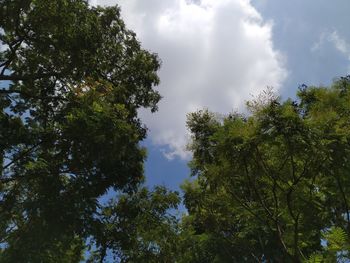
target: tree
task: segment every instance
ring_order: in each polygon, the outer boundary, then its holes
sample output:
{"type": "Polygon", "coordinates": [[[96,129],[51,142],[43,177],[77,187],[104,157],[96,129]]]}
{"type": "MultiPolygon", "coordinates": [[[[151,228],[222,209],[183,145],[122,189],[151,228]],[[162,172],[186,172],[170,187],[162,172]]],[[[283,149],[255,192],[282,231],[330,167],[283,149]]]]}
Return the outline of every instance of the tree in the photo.
{"type": "Polygon", "coordinates": [[[157,56],[141,48],[134,33],[126,28],[118,7],[90,7],[85,0],[0,0],[0,82],[0,212],[1,262],[48,262],[51,255],[54,263],[65,254],[74,255],[76,259],[67,262],[78,262],[82,251],[76,248],[84,247],[86,239],[92,235],[92,227],[101,210],[98,199],[110,189],[131,193],[143,182],[143,163],[146,151],[138,144],[146,136],[146,129],[137,116],[137,111],[141,106],[155,111],[160,95],[152,88],[159,83],[157,74],[160,64],[157,56]]]}
{"type": "Polygon", "coordinates": [[[205,250],[210,262],[300,262],[307,259],[315,253],[321,253],[328,248],[321,243],[325,231],[335,227],[350,233],[349,203],[350,179],[349,175],[350,141],[350,76],[337,80],[330,88],[302,86],[299,90],[297,101],[288,100],[282,103],[278,97],[265,93],[265,99],[257,99],[247,104],[252,113],[247,116],[235,113],[221,119],[206,110],[189,114],[188,126],[192,134],[192,142],[189,147],[193,153],[193,159],[190,165],[196,180],[183,186],[185,192],[184,201],[189,213],[185,220],[188,226],[201,241],[196,243],[200,251],[205,250]]]}
{"type": "Polygon", "coordinates": [[[324,246],[323,251],[316,253],[312,254],[309,259],[304,262],[309,263],[335,262],[349,262],[350,258],[350,244],[348,236],[343,228],[337,227],[332,227],[331,229],[324,231],[323,235],[323,239],[326,243],[324,246]]]}
{"type": "Polygon", "coordinates": [[[107,206],[101,212],[101,216],[95,227],[95,237],[92,244],[97,248],[92,254],[89,262],[101,262],[113,258],[113,262],[117,260],[121,262],[144,262],[155,263],[162,262],[166,263],[171,262],[177,262],[179,241],[179,221],[174,212],[170,213],[169,209],[177,209],[180,199],[178,193],[170,191],[163,187],[157,186],[152,192],[146,188],[141,188],[137,193],[120,195],[116,200],[111,200],[107,206]]]}
{"type": "Polygon", "coordinates": [[[283,102],[269,91],[262,96],[248,103],[251,114],[247,116],[236,113],[221,117],[206,110],[189,114],[188,125],[192,134],[192,142],[189,147],[193,152],[193,159],[190,164],[195,180],[183,183],[184,202],[188,212],[179,222],[166,213],[166,208],[176,207],[176,198],[170,199],[163,193],[161,198],[153,198],[152,193],[144,192],[137,196],[131,196],[113,209],[117,220],[110,222],[102,237],[109,236],[105,240],[114,251],[118,251],[126,262],[209,262],[347,262],[349,255],[349,211],[348,207],[350,184],[348,176],[350,168],[348,161],[350,150],[349,138],[350,88],[350,76],[335,82],[330,88],[316,87],[301,87],[298,93],[298,101],[287,100],[283,102]],[[131,233],[125,240],[118,231],[131,233]],[[157,207],[163,207],[160,214],[157,209],[151,209],[158,203],[157,207]]]}

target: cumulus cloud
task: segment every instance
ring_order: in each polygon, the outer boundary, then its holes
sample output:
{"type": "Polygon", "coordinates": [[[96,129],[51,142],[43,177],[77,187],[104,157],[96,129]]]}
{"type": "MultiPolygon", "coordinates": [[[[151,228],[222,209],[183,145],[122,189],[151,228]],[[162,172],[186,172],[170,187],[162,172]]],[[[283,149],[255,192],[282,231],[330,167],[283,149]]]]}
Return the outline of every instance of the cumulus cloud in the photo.
{"type": "MultiPolygon", "coordinates": [[[[206,108],[212,111],[226,113],[242,108],[244,102],[252,96],[258,94],[268,86],[273,86],[277,91],[287,75],[281,54],[274,47],[272,41],[272,24],[264,22],[261,16],[248,0],[127,0],[121,0],[117,2],[122,7],[122,14],[129,28],[133,29],[142,43],[143,47],[159,54],[162,61],[162,67],[160,72],[161,84],[158,88],[163,97],[159,105],[159,112],[151,115],[147,112],[141,112],[142,117],[150,130],[150,137],[155,144],[160,146],[165,155],[170,159],[178,156],[182,158],[188,158],[190,154],[184,150],[188,137],[185,125],[187,113],[206,108]]],[[[106,5],[117,4],[114,0],[96,0],[94,4],[106,5]]]]}

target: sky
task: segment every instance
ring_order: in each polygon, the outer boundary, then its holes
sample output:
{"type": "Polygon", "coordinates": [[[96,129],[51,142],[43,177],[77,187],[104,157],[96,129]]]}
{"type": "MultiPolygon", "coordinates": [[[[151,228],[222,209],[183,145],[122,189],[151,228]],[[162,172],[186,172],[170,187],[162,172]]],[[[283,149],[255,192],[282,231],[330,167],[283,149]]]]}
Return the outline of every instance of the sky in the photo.
{"type": "Polygon", "coordinates": [[[186,128],[186,114],[206,108],[214,112],[225,114],[235,111],[245,112],[244,103],[269,87],[273,87],[274,91],[283,98],[294,98],[298,87],[302,84],[311,85],[329,85],[334,78],[350,74],[350,17],[347,13],[350,9],[350,0],[295,0],[291,1],[269,0],[91,0],[92,5],[113,5],[118,4],[121,8],[121,13],[127,27],[135,31],[143,47],[151,52],[157,53],[163,63],[159,74],[162,83],[157,87],[163,98],[159,104],[159,112],[152,114],[148,111],[140,111],[140,116],[149,129],[148,138],[143,144],[148,150],[148,159],[145,165],[148,185],[162,184],[175,190],[190,175],[187,164],[192,155],[185,149],[190,137],[186,128]]]}

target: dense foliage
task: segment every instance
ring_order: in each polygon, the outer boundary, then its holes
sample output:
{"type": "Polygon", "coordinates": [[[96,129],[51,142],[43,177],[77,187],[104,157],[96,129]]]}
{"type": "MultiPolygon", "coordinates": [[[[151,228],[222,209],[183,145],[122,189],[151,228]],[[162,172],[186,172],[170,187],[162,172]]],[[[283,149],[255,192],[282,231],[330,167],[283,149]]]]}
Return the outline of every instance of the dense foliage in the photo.
{"type": "Polygon", "coordinates": [[[3,251],[0,255],[0,262],[63,262],[62,254],[72,254],[79,261],[84,242],[93,232],[93,224],[98,220],[100,208],[97,200],[111,188],[120,191],[133,192],[143,180],[143,163],[146,153],[139,145],[140,140],[144,139],[146,131],[136,114],[139,107],[147,107],[154,111],[160,96],[153,88],[159,81],[157,74],[160,64],[156,55],[142,49],[133,32],[126,29],[117,7],[99,8],[90,7],[84,0],[0,0],[0,39],[1,43],[0,64],[0,200],[0,235],[3,251]]]}
{"type": "MultiPolygon", "coordinates": [[[[196,235],[204,236],[208,247],[212,248],[205,257],[210,258],[207,262],[263,262],[300,262],[307,259],[315,253],[324,251],[327,247],[321,243],[325,233],[331,229],[342,229],[345,237],[350,231],[349,193],[350,189],[350,77],[337,80],[331,88],[302,86],[299,90],[297,101],[288,100],[283,102],[268,92],[247,104],[252,114],[246,116],[234,113],[220,119],[208,111],[200,111],[189,115],[188,125],[194,139],[190,147],[193,152],[192,171],[198,177],[195,182],[184,186],[185,194],[184,201],[189,212],[187,220],[196,231],[196,235]]],[[[349,257],[348,251],[344,250],[343,257],[349,257]]]]}

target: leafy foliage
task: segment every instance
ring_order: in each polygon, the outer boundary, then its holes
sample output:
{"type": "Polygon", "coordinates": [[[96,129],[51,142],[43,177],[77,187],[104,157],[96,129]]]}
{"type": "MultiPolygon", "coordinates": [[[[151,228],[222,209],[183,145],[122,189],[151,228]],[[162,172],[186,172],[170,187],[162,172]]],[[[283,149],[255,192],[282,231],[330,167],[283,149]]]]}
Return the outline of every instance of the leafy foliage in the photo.
{"type": "Polygon", "coordinates": [[[349,262],[350,258],[350,244],[348,236],[346,232],[342,228],[338,227],[333,227],[324,233],[323,234],[323,238],[326,243],[322,252],[313,254],[306,262],[308,263],[325,262],[349,262]]]}
{"type": "MultiPolygon", "coordinates": [[[[326,250],[339,250],[343,240],[339,243],[334,242],[343,236],[336,230],[343,229],[350,230],[349,209],[349,197],[350,183],[349,179],[350,127],[350,77],[345,77],[335,82],[331,88],[303,87],[298,91],[299,101],[288,100],[283,102],[269,91],[264,94],[265,99],[256,99],[248,104],[252,115],[231,114],[221,120],[207,110],[189,114],[188,126],[192,134],[192,142],[189,147],[193,152],[193,159],[190,165],[197,180],[183,186],[185,193],[184,202],[190,214],[184,219],[194,231],[195,236],[206,238],[210,262],[252,262],[256,261],[283,262],[300,262],[307,259],[315,252],[326,250]],[[329,228],[334,229],[325,238],[330,241],[327,247],[321,245],[322,233],[329,228]]],[[[314,255],[313,259],[317,261],[318,256],[314,255]]]]}
{"type": "Polygon", "coordinates": [[[152,88],[160,82],[157,75],[160,63],[156,55],[142,49],[134,33],[126,28],[118,7],[98,8],[91,7],[84,0],[1,0],[0,5],[0,39],[1,43],[0,62],[0,161],[0,233],[3,250],[0,254],[0,262],[49,262],[51,256],[56,263],[60,255],[75,255],[68,262],[78,262],[83,248],[86,239],[92,235],[92,226],[99,214],[98,199],[110,189],[133,193],[143,180],[143,163],[146,153],[139,145],[140,140],[145,139],[146,129],[137,117],[137,110],[141,107],[151,108],[153,112],[161,96],[152,88]]]}
{"type": "Polygon", "coordinates": [[[120,262],[172,262],[177,255],[175,254],[177,245],[178,221],[175,215],[168,212],[169,209],[176,209],[179,203],[179,196],[177,192],[171,192],[163,187],[156,187],[152,192],[144,188],[140,189],[136,194],[126,195],[122,195],[116,200],[112,200],[101,212],[101,218],[96,226],[96,233],[94,241],[95,247],[98,248],[91,259],[91,262],[102,262],[106,255],[110,257],[114,256],[114,260],[120,260],[120,262]]]}

